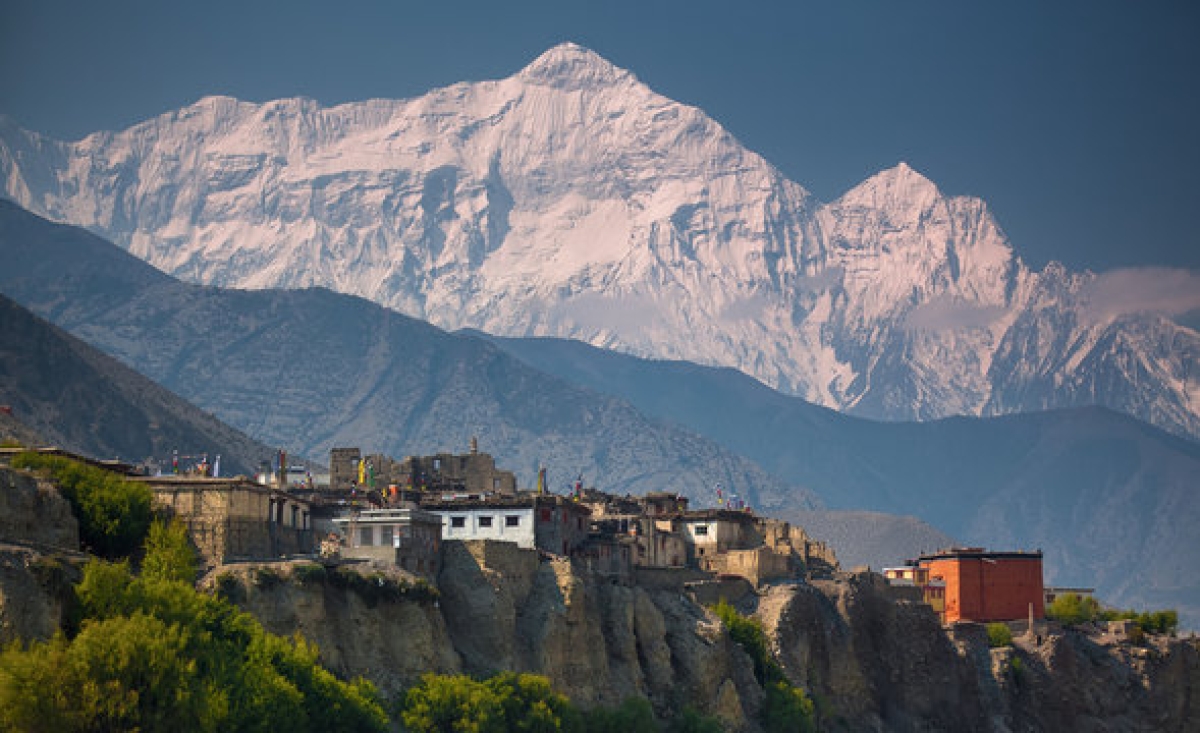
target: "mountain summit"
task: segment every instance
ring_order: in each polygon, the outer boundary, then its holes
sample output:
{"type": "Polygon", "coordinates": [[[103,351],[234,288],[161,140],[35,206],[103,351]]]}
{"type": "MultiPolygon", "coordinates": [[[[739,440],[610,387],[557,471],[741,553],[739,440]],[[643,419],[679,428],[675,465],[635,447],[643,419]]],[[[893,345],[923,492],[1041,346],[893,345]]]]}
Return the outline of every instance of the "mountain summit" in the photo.
{"type": "Polygon", "coordinates": [[[613,84],[622,81],[636,79],[631,73],[615,66],[591,50],[570,42],[565,42],[549,49],[521,71],[517,77],[528,83],[551,86],[561,89],[576,89],[613,84]]]}
{"type": "Polygon", "coordinates": [[[821,204],[699,110],[665,98],[584,47],[562,43],[507,80],[456,84],[410,100],[376,100],[325,108],[308,99],[255,104],[214,97],[116,133],[96,134],[75,143],[51,141],[9,126],[0,128],[0,192],[40,215],[92,229],[170,274],[205,284],[257,288],[319,285],[362,296],[445,328],[471,327],[499,335],[568,337],[639,355],[737,367],[768,384],[820,404],[874,418],[917,419],[1099,404],[1134,415],[1179,434],[1200,437],[1200,419],[1189,395],[1200,372],[1200,335],[1155,314],[1103,313],[1088,304],[1099,276],[1051,266],[1037,273],[1022,263],[982,200],[946,195],[906,163],[878,174],[832,202],[821,204]]]}

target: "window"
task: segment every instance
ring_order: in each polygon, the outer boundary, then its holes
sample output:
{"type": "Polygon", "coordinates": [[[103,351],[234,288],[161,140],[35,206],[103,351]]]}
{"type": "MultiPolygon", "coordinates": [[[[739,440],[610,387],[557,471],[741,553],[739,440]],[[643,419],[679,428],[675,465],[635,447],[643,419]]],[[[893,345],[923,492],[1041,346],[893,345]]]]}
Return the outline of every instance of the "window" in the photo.
{"type": "Polygon", "coordinates": [[[696,525],[694,528],[694,534],[698,536],[708,536],[708,525],[696,525]]]}
{"type": "Polygon", "coordinates": [[[489,516],[480,516],[478,520],[479,526],[488,528],[492,527],[493,517],[489,516]]]}
{"type": "Polygon", "coordinates": [[[509,515],[505,517],[505,527],[520,527],[520,519],[519,515],[509,515]]]}
{"type": "Polygon", "coordinates": [[[453,528],[461,528],[465,527],[465,517],[459,516],[455,516],[450,518],[450,526],[453,528]]]}
{"type": "Polygon", "coordinates": [[[391,546],[393,543],[393,528],[390,526],[382,526],[380,529],[379,545],[384,546],[391,546]]]}
{"type": "Polygon", "coordinates": [[[360,528],[360,540],[359,542],[360,546],[371,546],[373,543],[373,527],[367,526],[360,528]]]}

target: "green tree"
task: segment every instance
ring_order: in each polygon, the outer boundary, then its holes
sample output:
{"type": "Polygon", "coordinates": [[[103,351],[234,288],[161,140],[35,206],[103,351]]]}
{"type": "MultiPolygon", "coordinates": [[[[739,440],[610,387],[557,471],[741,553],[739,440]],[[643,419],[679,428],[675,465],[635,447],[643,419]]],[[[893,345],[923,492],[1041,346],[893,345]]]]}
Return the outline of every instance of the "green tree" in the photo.
{"type": "Polygon", "coordinates": [[[142,578],[175,581],[191,584],[195,582],[197,571],[197,556],[191,545],[187,529],[177,518],[168,524],[158,519],[152,522],[144,545],[145,555],[142,566],[142,578]]]}
{"type": "Polygon", "coordinates": [[[537,733],[581,730],[582,718],[566,697],[553,691],[547,678],[537,675],[503,672],[481,682],[465,675],[425,675],[417,686],[408,691],[401,712],[401,717],[406,728],[414,733],[459,732],[482,733],[502,733],[506,731],[537,733]]]}
{"type": "Polygon", "coordinates": [[[138,730],[325,731],[383,731],[388,720],[370,682],[341,682],[317,663],[317,650],[299,637],[289,640],[265,632],[255,619],[223,600],[196,592],[189,583],[160,577],[133,577],[127,563],[108,563],[97,560],[87,565],[77,591],[85,618],[80,634],[69,641],[62,635],[49,642],[7,649],[0,658],[0,722],[8,730],[138,730]]]}
{"type": "Polygon", "coordinates": [[[1092,596],[1081,596],[1075,593],[1065,593],[1056,597],[1054,601],[1045,609],[1046,616],[1065,625],[1075,625],[1096,620],[1101,617],[1102,611],[1099,603],[1092,596]]]}
{"type": "Polygon", "coordinates": [[[596,708],[583,713],[585,733],[659,733],[660,729],[649,700],[639,697],[629,697],[616,708],[596,708]]]}
{"type": "Polygon", "coordinates": [[[669,727],[670,733],[721,733],[725,730],[718,718],[705,715],[691,707],[685,707],[677,719],[672,722],[669,727]]]}

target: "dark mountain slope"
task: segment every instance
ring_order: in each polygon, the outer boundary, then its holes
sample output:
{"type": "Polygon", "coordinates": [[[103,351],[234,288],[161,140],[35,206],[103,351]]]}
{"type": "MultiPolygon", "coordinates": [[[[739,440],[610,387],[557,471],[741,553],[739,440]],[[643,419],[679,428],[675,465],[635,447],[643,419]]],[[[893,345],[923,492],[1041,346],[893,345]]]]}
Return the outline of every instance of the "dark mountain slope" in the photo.
{"type": "Polygon", "coordinates": [[[137,461],[152,456],[164,461],[171,453],[220,455],[225,473],[251,473],[260,460],[270,457],[271,449],[224,424],[108,356],[41,319],[0,294],[0,402],[11,407],[14,416],[45,441],[91,456],[137,461]]]}

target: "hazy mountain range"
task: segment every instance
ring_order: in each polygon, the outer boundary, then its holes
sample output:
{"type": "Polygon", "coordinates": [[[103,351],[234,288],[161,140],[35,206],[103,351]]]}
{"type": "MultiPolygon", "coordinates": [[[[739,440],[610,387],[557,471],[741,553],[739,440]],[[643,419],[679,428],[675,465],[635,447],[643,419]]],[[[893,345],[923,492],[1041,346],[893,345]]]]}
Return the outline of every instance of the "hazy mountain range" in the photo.
{"type": "Polygon", "coordinates": [[[499,335],[567,337],[636,355],[734,367],[779,389],[851,414],[887,419],[929,419],[954,415],[993,415],[1059,407],[1105,405],[1182,435],[1200,437],[1200,334],[1169,319],[1171,292],[1195,283],[1186,273],[1073,273],[1054,263],[1037,272],[1022,263],[983,201],[943,193],[904,163],[872,177],[833,202],[820,203],[699,110],[657,95],[634,76],[583,48],[566,43],[551,49],[511,78],[450,86],[409,100],[375,100],[326,108],[303,98],[255,104],[216,96],[129,128],[65,143],[0,123],[0,192],[40,215],[88,228],[184,281],[227,287],[323,287],[358,295],[447,329],[468,327],[499,335]]]}
{"type": "Polygon", "coordinates": [[[917,522],[874,514],[831,515],[806,512],[816,505],[914,515],[969,543],[1044,549],[1049,582],[1095,585],[1106,599],[1119,603],[1177,607],[1192,626],[1200,625],[1200,574],[1189,561],[1199,547],[1190,528],[1200,519],[1194,476],[1200,475],[1200,446],[1107,410],[1092,408],[988,419],[958,418],[921,424],[880,423],[846,416],[770,390],[734,370],[649,361],[558,340],[496,340],[469,333],[450,334],[361,300],[320,289],[250,292],[207,288],[178,282],[85,231],[48,222],[0,202],[0,290],[118,357],[217,416],[269,443],[318,457],[335,445],[354,445],[399,456],[465,448],[471,435],[530,486],[537,464],[549,465],[554,486],[583,472],[588,483],[609,491],[675,490],[710,505],[716,483],[741,494],[762,511],[796,520],[851,547],[867,548],[855,561],[894,561],[903,556],[872,556],[880,538],[896,532],[917,552],[944,537],[917,522]]]}

